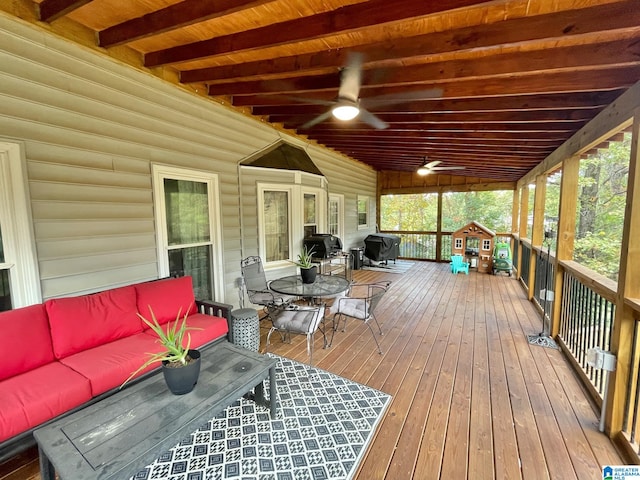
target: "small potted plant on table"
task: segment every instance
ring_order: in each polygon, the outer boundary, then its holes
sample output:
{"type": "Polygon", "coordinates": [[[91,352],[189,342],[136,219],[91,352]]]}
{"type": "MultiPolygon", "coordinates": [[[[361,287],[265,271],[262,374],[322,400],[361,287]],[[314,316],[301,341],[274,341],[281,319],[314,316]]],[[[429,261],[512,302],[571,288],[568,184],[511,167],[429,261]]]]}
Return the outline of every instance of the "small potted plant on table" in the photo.
{"type": "Polygon", "coordinates": [[[317,266],[312,263],[314,248],[308,249],[305,245],[303,251],[298,256],[297,261],[293,262],[295,264],[300,268],[301,277],[303,283],[309,284],[314,283],[316,277],[317,271],[317,266]]]}
{"type": "Polygon", "coordinates": [[[175,321],[167,324],[165,329],[159,324],[150,306],[149,309],[153,320],[150,321],[138,313],[139,317],[151,328],[158,337],[157,341],[166,349],[161,352],[151,354],[148,360],[139,368],[130,375],[121,386],[121,388],[136,375],[154,362],[162,362],[162,371],[168,387],[173,394],[178,395],[189,393],[196,385],[200,370],[200,352],[196,349],[190,349],[191,337],[186,331],[196,329],[186,325],[188,313],[180,320],[180,310],[175,321]],[[187,339],[185,345],[185,334],[187,339]]]}

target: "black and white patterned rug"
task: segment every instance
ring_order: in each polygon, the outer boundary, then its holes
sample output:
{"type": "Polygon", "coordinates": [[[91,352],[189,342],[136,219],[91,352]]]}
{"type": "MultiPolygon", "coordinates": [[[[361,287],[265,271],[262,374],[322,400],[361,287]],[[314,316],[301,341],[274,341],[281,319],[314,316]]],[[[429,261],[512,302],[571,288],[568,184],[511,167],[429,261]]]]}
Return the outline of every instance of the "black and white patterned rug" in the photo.
{"type": "MultiPolygon", "coordinates": [[[[226,479],[257,480],[324,480],[351,479],[391,399],[390,395],[322,370],[282,357],[272,355],[280,360],[275,370],[280,406],[277,418],[271,419],[268,409],[243,398],[237,401],[182,442],[132,478],[136,480],[203,480],[226,479]]],[[[268,381],[264,390],[268,393],[268,381]]]]}

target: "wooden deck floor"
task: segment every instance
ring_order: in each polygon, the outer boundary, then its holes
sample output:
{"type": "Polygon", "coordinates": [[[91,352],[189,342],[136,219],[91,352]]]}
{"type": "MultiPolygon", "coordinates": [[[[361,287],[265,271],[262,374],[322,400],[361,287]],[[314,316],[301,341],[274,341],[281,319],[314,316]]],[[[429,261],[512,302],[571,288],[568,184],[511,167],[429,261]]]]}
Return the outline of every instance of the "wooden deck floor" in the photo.
{"type": "MultiPolygon", "coordinates": [[[[355,272],[355,280],[361,282],[392,280],[392,287],[379,305],[378,316],[384,332],[382,339],[383,356],[378,354],[369,330],[362,323],[350,322],[346,332],[337,332],[331,349],[322,350],[321,335],[316,338],[314,360],[316,366],[392,394],[393,400],[357,475],[356,480],[451,479],[487,480],[601,479],[601,465],[623,463],[606,436],[598,432],[598,416],[560,351],[527,344],[527,335],[540,332],[540,317],[514,278],[474,273],[451,275],[447,264],[417,262],[408,272],[401,275],[360,270],[355,272]]],[[[39,480],[36,452],[32,450],[0,466],[0,480],[39,480]]],[[[269,351],[304,362],[308,360],[304,336],[294,336],[291,344],[283,344],[275,334],[269,351]]],[[[262,344],[268,327],[264,324],[262,344]]]]}
{"type": "MultiPolygon", "coordinates": [[[[356,478],[360,480],[437,479],[469,480],[502,479],[516,480],[571,479],[602,479],[601,465],[624,463],[606,436],[598,432],[598,416],[560,351],[528,344],[527,335],[540,333],[541,318],[516,280],[505,275],[495,276],[475,273],[452,275],[447,264],[418,262],[403,275],[364,271],[354,271],[358,282],[392,280],[392,286],[380,304],[377,316],[382,324],[382,356],[377,353],[371,334],[363,323],[351,322],[345,332],[337,331],[331,349],[322,350],[320,337],[315,342],[314,365],[391,394],[393,400],[356,478]]],[[[275,334],[269,351],[304,362],[307,358],[303,336],[294,337],[292,344],[283,344],[275,334]]]]}

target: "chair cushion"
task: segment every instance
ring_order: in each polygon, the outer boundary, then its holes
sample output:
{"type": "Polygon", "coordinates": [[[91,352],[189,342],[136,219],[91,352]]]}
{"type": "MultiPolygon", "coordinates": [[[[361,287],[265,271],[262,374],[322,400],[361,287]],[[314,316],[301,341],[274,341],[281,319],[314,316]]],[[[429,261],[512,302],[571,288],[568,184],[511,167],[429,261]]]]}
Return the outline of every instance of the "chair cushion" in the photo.
{"type": "Polygon", "coordinates": [[[56,358],[60,359],[65,357],[90,348],[141,332],[142,328],[141,323],[136,314],[136,292],[133,286],[127,286],[89,295],[48,300],[45,303],[51,329],[53,348],[56,358]]]}
{"type": "Polygon", "coordinates": [[[3,335],[3,344],[12,351],[10,355],[4,355],[0,367],[0,380],[20,374],[54,361],[54,357],[46,312],[43,303],[7,311],[0,313],[0,330],[3,335]]]}
{"type": "MultiPolygon", "coordinates": [[[[147,320],[151,321],[150,307],[160,325],[176,319],[179,314],[181,318],[187,313],[191,314],[197,311],[193,290],[192,279],[189,275],[184,277],[171,278],[137,284],[135,286],[137,294],[137,309],[147,320]]],[[[143,329],[150,328],[143,322],[143,329]]]]}
{"type": "Polygon", "coordinates": [[[318,310],[306,310],[302,309],[296,310],[285,309],[278,312],[273,324],[275,328],[292,332],[305,333],[310,333],[316,329],[320,321],[314,322],[318,310]]]}
{"type": "MultiPolygon", "coordinates": [[[[95,396],[120,386],[130,375],[146,362],[149,357],[148,352],[153,353],[163,351],[163,347],[157,343],[157,337],[144,333],[139,334],[117,340],[76,354],[62,359],[62,363],[87,378],[90,383],[91,393],[95,396]]],[[[147,371],[161,367],[158,361],[149,366],[139,373],[139,375],[147,371]]]]}
{"type": "Polygon", "coordinates": [[[90,400],[91,396],[91,388],[88,380],[78,373],[56,361],[0,382],[0,396],[1,400],[0,417],[0,441],[10,438],[51,419],[90,400]],[[59,387],[64,384],[64,388],[59,387]]]}
{"type": "Polygon", "coordinates": [[[350,298],[346,297],[335,301],[330,310],[332,314],[338,313],[363,320],[366,320],[366,313],[368,305],[366,299],[354,298],[350,298]]]}

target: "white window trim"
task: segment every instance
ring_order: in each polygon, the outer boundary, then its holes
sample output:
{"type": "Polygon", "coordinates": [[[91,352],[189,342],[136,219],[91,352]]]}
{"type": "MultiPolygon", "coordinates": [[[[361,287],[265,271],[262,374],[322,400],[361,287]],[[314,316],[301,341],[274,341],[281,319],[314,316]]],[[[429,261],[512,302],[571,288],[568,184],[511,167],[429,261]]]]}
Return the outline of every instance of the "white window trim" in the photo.
{"type": "Polygon", "coordinates": [[[489,239],[483,239],[482,248],[483,251],[490,251],[491,249],[491,240],[489,239]]]}
{"type": "MultiPolygon", "coordinates": [[[[345,240],[344,235],[345,230],[344,219],[344,194],[329,194],[329,201],[336,201],[338,205],[338,231],[336,235],[340,238],[344,245],[345,240]]],[[[327,219],[329,215],[329,211],[327,211],[327,219]]]]}
{"type": "Polygon", "coordinates": [[[11,287],[12,305],[14,309],[42,302],[42,296],[34,236],[26,169],[26,159],[24,155],[24,145],[20,143],[0,141],[0,221],[5,249],[5,262],[2,267],[9,267],[9,275],[11,287]]]}
{"type": "Polygon", "coordinates": [[[463,245],[463,242],[462,238],[455,238],[454,243],[454,248],[457,249],[462,249],[463,245]]]}
{"type": "Polygon", "coordinates": [[[156,230],[157,253],[159,277],[167,277],[170,273],[168,255],[168,243],[166,227],[166,208],[164,194],[164,178],[199,182],[208,184],[209,198],[210,228],[210,235],[212,246],[212,254],[213,299],[219,301],[224,298],[224,279],[221,212],[218,179],[218,175],[213,173],[168,166],[153,164],[152,167],[156,230]]]}
{"type": "Polygon", "coordinates": [[[295,185],[271,184],[265,184],[259,183],[257,188],[258,194],[257,198],[258,202],[258,232],[259,256],[265,260],[265,268],[277,268],[290,265],[289,261],[291,261],[294,254],[293,241],[295,237],[293,230],[293,218],[302,218],[303,212],[302,202],[293,202],[295,185]],[[265,230],[265,219],[264,214],[265,210],[264,199],[264,193],[267,191],[282,192],[287,192],[289,218],[288,216],[289,246],[289,258],[284,260],[268,262],[266,261],[265,230]]]}
{"type": "Polygon", "coordinates": [[[265,262],[265,268],[273,268],[290,267],[293,260],[302,248],[304,233],[304,194],[316,194],[316,217],[319,233],[325,232],[327,227],[327,195],[325,189],[295,184],[257,183],[258,233],[259,254],[261,258],[266,259],[266,252],[264,238],[265,234],[264,203],[264,191],[284,191],[288,192],[289,210],[289,246],[290,258],[283,260],[271,262],[265,262]]]}
{"type": "Polygon", "coordinates": [[[370,200],[369,196],[365,195],[357,195],[356,202],[356,208],[357,226],[358,230],[368,229],[370,225],[370,200]],[[360,201],[365,201],[366,209],[366,213],[367,219],[366,224],[359,224],[359,214],[360,216],[359,205],[360,201]]]}

